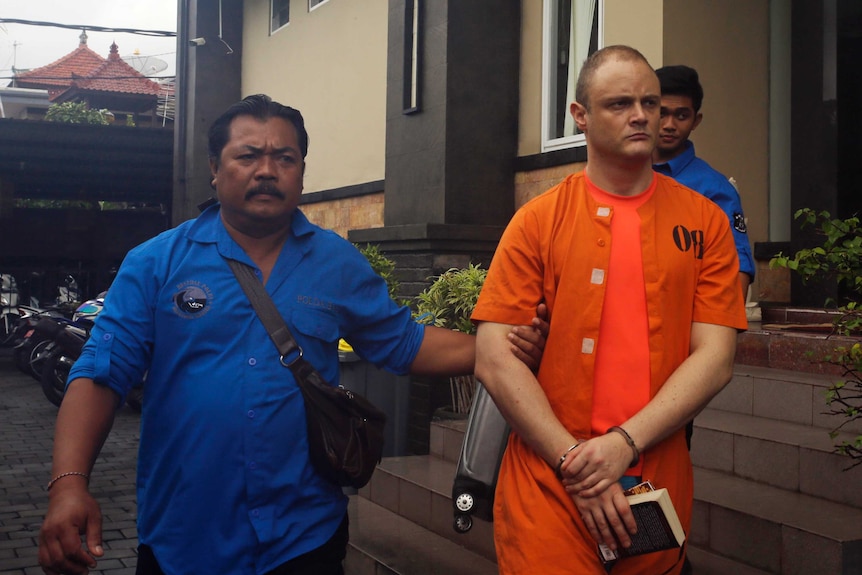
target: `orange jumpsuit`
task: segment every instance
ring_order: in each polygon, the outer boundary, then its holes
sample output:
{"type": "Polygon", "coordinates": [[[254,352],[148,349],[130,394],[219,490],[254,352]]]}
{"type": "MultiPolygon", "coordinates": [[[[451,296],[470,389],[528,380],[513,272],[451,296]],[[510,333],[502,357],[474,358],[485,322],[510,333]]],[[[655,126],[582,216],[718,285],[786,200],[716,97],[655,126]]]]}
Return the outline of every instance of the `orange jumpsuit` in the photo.
{"type": "MultiPolygon", "coordinates": [[[[597,202],[588,191],[584,173],[580,171],[522,207],[509,223],[492,262],[473,320],[517,325],[530,323],[537,302],[546,301],[551,317],[550,332],[537,378],[559,420],[576,437],[590,437],[594,366],[605,290],[604,273],[608,268],[611,241],[610,224],[614,209],[597,202]]],[[[650,378],[649,398],[653,398],[667,379],[688,356],[692,321],[745,329],[747,324],[738,285],[738,261],[727,217],[713,202],[668,178],[658,174],[653,196],[637,209],[641,223],[642,259],[647,306],[650,378]]],[[[494,510],[495,539],[500,574],[605,574],[593,540],[552,468],[513,433],[500,468],[494,510]]],[[[643,477],[668,490],[687,533],[690,524],[693,495],[692,468],[682,429],[641,455],[643,477]]],[[[679,551],[673,550],[620,560],[613,569],[613,575],[679,573],[679,551]]]]}

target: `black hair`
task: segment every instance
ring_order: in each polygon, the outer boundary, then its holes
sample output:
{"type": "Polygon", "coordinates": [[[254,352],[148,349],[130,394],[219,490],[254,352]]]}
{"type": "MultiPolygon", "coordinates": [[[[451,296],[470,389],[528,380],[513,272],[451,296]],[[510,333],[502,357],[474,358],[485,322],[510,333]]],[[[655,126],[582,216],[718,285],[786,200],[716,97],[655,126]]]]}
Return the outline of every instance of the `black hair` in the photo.
{"type": "Polygon", "coordinates": [[[585,61],[579,73],[576,85],[575,101],[582,105],[589,111],[589,86],[596,71],[604,62],[612,58],[627,61],[639,60],[646,64],[651,70],[652,68],[645,56],[639,51],[629,46],[621,45],[612,45],[603,48],[591,54],[585,61]]]}
{"type": "Polygon", "coordinates": [[[695,113],[699,111],[702,105],[703,97],[703,89],[699,81],[699,77],[697,71],[690,67],[683,65],[673,65],[659,68],[656,72],[660,82],[662,95],[673,95],[686,96],[691,98],[695,113]]]}
{"type": "Polygon", "coordinates": [[[308,149],[308,136],[301,113],[297,110],[274,101],[268,95],[258,94],[247,97],[231,106],[213,122],[208,131],[208,156],[218,164],[221,154],[229,139],[229,131],[232,121],[239,116],[251,116],[260,120],[265,120],[276,117],[285,119],[295,127],[302,157],[306,157],[308,149]]]}

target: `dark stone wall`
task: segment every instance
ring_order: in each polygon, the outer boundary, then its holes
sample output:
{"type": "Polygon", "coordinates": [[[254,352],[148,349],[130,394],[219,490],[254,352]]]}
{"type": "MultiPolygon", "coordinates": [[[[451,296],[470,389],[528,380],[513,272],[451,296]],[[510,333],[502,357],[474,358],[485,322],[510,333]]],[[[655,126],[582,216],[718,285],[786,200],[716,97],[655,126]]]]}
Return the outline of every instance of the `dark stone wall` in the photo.
{"type": "Polygon", "coordinates": [[[478,225],[506,225],[514,210],[514,191],[513,164],[517,151],[518,96],[520,45],[520,3],[511,1],[477,0],[470,2],[431,0],[422,2],[421,31],[420,110],[404,114],[403,97],[404,67],[404,1],[390,0],[390,13],[386,140],[386,200],[384,215],[386,226],[431,223],[478,225]]]}

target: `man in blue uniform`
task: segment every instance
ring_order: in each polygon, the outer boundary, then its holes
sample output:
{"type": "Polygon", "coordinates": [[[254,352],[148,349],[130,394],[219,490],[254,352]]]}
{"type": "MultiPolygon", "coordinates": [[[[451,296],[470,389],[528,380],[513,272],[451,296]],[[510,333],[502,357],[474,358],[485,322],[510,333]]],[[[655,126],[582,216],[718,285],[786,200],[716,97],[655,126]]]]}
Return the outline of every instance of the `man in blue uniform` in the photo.
{"type": "MultiPolygon", "coordinates": [[[[670,176],[682,184],[706,196],[722,208],[729,218],[739,261],[739,281],[744,300],[747,298],[748,288],[755,275],[755,266],[747,234],[747,227],[738,191],[728,178],[695,155],[694,143],[689,140],[690,135],[702,121],[704,115],[700,111],[703,99],[703,91],[697,71],[690,67],[682,65],[660,67],[656,72],[661,88],[660,132],[653,155],[654,169],[660,173],[670,176]]],[[[694,422],[689,422],[686,427],[686,439],[690,447],[694,422]]],[[[686,556],[683,575],[691,574],[691,566],[686,556]]]]}
{"type": "Polygon", "coordinates": [[[338,383],[337,341],[344,336],[362,357],[393,372],[442,375],[472,373],[475,355],[474,337],[413,322],[409,308],[399,307],[390,299],[386,285],[356,248],[335,234],[311,224],[297,207],[302,193],[308,138],[300,112],[258,94],[231,106],[209,129],[209,151],[212,180],[219,201],[195,218],[129,251],[110,290],[106,304],[74,369],[57,420],[48,510],[40,536],[40,563],[47,574],[86,574],[103,554],[100,508],[86,488],[93,464],[113,422],[114,412],[132,386],[146,374],[137,482],[139,552],[137,574],[340,575],[348,537],[347,500],[340,487],[319,476],[309,461],[303,397],[226,261],[233,258],[253,267],[308,359],[330,383],[338,383]]]}
{"type": "Polygon", "coordinates": [[[704,195],[720,206],[729,218],[739,259],[740,269],[739,278],[744,300],[747,296],[748,288],[755,275],[755,266],[747,234],[746,223],[738,191],[728,178],[714,169],[706,162],[695,155],[694,145],[689,139],[690,135],[702,121],[703,116],[700,110],[703,98],[703,90],[696,70],[687,66],[677,65],[663,67],[656,70],[662,91],[660,133],[653,156],[654,168],[658,172],[672,177],[680,183],[704,195]]]}

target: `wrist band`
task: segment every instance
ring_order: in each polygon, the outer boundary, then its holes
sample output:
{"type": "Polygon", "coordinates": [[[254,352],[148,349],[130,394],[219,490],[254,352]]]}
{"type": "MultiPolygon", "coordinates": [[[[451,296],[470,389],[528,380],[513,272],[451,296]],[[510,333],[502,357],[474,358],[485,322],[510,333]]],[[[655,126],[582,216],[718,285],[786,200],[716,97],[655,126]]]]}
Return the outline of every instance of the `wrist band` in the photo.
{"type": "Polygon", "coordinates": [[[555,474],[558,479],[562,479],[562,473],[561,468],[567,457],[569,453],[579,446],[581,444],[577,443],[567,449],[560,457],[555,468],[555,474]]]}
{"type": "Polygon", "coordinates": [[[639,463],[640,453],[633,439],[622,427],[617,426],[613,426],[608,429],[606,433],[616,432],[623,436],[628,445],[631,447],[633,454],[632,462],[630,463],[629,468],[633,468],[639,463]]]}
{"type": "Polygon", "coordinates": [[[60,479],[70,476],[79,476],[84,477],[89,482],[89,475],[81,472],[72,471],[60,474],[51,479],[48,483],[46,487],[46,491],[50,491],[53,485],[60,479]]]}

